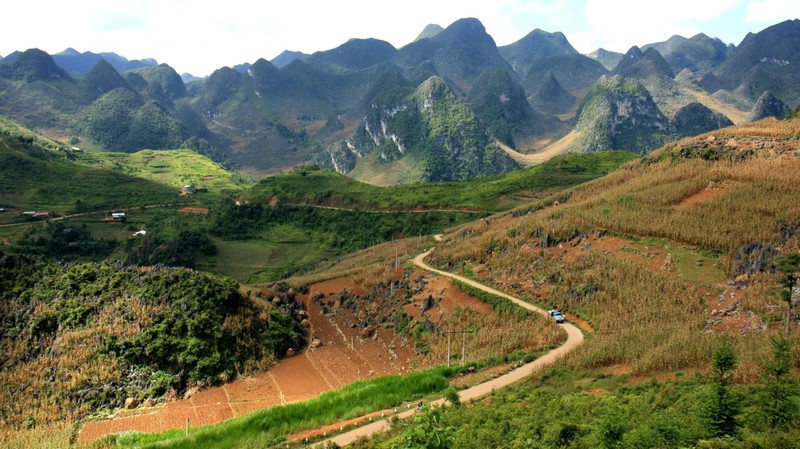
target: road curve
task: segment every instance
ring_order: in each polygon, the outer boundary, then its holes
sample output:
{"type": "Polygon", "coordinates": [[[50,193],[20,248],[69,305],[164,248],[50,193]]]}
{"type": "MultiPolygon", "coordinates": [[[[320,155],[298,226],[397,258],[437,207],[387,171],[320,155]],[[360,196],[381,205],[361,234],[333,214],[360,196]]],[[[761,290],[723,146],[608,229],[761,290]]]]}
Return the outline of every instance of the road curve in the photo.
{"type": "MultiPolygon", "coordinates": [[[[560,325],[566,332],[568,336],[567,341],[560,346],[552,350],[545,355],[506,374],[477,385],[459,392],[459,397],[462,402],[473,400],[487,395],[497,389],[505,387],[528,377],[536,371],[552,363],[581,344],[584,340],[583,334],[579,328],[569,323],[565,323],[560,325]]],[[[522,300],[467,278],[433,268],[425,263],[424,259],[433,249],[416,256],[413,261],[418,267],[439,275],[454,279],[494,295],[505,298],[530,311],[548,316],[546,311],[522,300]]],[[[369,437],[376,433],[390,429],[389,419],[383,419],[338,435],[316,444],[312,447],[322,447],[329,442],[342,446],[348,445],[360,438],[369,437]]],[[[414,415],[418,410],[413,409],[394,415],[401,419],[407,418],[414,415]]],[[[445,403],[444,398],[431,402],[431,405],[441,405],[445,403]]]]}

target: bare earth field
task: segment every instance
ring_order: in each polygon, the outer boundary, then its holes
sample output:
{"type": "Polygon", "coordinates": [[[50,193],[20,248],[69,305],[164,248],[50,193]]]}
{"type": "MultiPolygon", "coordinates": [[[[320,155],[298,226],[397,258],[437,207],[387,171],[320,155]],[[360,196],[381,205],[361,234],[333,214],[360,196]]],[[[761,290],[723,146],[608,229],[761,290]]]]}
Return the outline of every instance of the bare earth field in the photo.
{"type": "MultiPolygon", "coordinates": [[[[327,299],[335,297],[345,289],[352,294],[361,294],[366,291],[349,278],[341,278],[313,285],[307,294],[297,297],[306,304],[311,326],[308,333],[309,342],[317,338],[322,346],[310,347],[298,355],[284,359],[265,373],[202,391],[189,398],[150,407],[124,411],[112,419],[86,423],[80,434],[80,444],[85,445],[105,435],[126,431],[156,432],[184,428],[188,424],[193,427],[212,424],[273,406],[310,399],[326,391],[342,387],[357,380],[371,377],[403,373],[412,370],[412,366],[422,366],[426,362],[413,352],[413,343],[390,328],[379,328],[370,336],[365,338],[360,331],[347,325],[351,316],[344,312],[325,316],[320,306],[309,299],[315,294],[323,293],[327,299]]],[[[472,308],[483,313],[491,313],[490,306],[459,291],[448,278],[432,278],[426,288],[414,297],[413,303],[406,305],[407,314],[419,316],[422,302],[429,294],[441,299],[435,313],[440,315],[459,306],[472,308]]]]}

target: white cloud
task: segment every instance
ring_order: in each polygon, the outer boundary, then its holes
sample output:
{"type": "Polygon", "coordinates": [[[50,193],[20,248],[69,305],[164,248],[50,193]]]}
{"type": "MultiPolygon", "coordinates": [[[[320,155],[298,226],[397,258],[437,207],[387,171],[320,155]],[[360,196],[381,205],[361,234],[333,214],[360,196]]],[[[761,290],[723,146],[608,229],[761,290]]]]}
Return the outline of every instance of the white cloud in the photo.
{"type": "MultiPolygon", "coordinates": [[[[671,0],[667,2],[642,2],[638,0],[587,0],[584,10],[592,33],[584,34],[583,41],[594,43],[593,48],[601,46],[607,49],[622,52],[627,51],[631,46],[663,41],[676,34],[691,36],[703,30],[698,28],[698,23],[718,18],[742,1],[740,0],[671,0]]],[[[580,51],[590,51],[594,49],[582,47],[580,51]]]]}
{"type": "Polygon", "coordinates": [[[752,0],[747,3],[746,8],[745,20],[748,22],[776,22],[784,19],[788,17],[792,17],[796,18],[800,17],[800,3],[796,0],[752,0]]]}
{"type": "MultiPolygon", "coordinates": [[[[150,57],[169,64],[179,71],[205,75],[222,66],[254,61],[260,57],[271,59],[285,49],[311,52],[331,49],[353,38],[379,38],[400,47],[412,41],[426,24],[435,23],[445,27],[460,18],[473,17],[480,19],[498,45],[510,44],[537,27],[551,32],[562,31],[579,51],[588,52],[600,46],[610,50],[625,51],[631,46],[664,40],[674,34],[691,35],[705,30],[704,22],[720,19],[737,5],[743,10],[745,0],[673,0],[653,3],[634,0],[462,0],[457,3],[433,0],[409,0],[391,3],[368,0],[292,0],[285,2],[254,2],[250,0],[72,0],[27,0],[8,2],[3,8],[3,25],[0,29],[0,55],[33,47],[54,53],[71,46],[80,51],[113,51],[131,59],[150,57]]],[[[779,10],[782,18],[790,11],[800,16],[800,0],[750,0],[747,4],[747,20],[772,20],[771,11],[779,10]]]]}

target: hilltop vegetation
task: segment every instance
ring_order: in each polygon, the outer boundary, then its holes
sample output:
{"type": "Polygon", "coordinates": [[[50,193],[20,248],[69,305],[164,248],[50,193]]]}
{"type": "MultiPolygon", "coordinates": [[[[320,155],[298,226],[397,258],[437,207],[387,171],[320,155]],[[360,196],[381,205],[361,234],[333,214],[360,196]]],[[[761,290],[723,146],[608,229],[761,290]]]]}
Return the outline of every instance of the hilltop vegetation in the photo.
{"type": "Polygon", "coordinates": [[[460,209],[484,211],[497,211],[511,208],[544,193],[582,183],[608,173],[637,156],[626,152],[608,152],[589,154],[569,154],[555,158],[543,164],[502,175],[461,182],[416,184],[382,188],[358,182],[337,173],[310,168],[305,168],[265,178],[252,187],[245,196],[252,201],[267,203],[274,199],[279,204],[311,204],[360,209],[414,210],[419,209],[460,209]]]}
{"type": "Polygon", "coordinates": [[[0,134],[0,189],[3,193],[3,205],[28,210],[44,210],[59,212],[107,209],[124,206],[144,205],[176,200],[177,192],[169,187],[126,174],[86,166],[73,162],[74,156],[68,149],[54,142],[45,140],[29,132],[22,131],[13,123],[2,120],[0,134]]]}
{"type": "Polygon", "coordinates": [[[174,396],[199,383],[212,383],[265,367],[284,354],[288,347],[298,348],[302,343],[302,329],[293,319],[295,303],[290,298],[281,309],[241,293],[236,282],[184,269],[127,267],[117,263],[89,263],[57,264],[37,259],[0,253],[2,314],[6,317],[0,337],[4,355],[0,384],[14,388],[2,388],[2,426],[7,429],[44,425],[65,419],[76,420],[101,410],[121,407],[128,397],[138,401],[150,398],[157,399],[170,392],[174,396]]]}

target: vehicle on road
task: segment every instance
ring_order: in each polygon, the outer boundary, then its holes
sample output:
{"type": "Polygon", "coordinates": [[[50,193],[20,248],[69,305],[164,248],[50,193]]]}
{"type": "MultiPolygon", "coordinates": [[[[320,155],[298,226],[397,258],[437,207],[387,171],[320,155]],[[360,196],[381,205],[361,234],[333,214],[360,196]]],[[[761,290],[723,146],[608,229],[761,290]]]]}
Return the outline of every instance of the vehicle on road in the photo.
{"type": "Polygon", "coordinates": [[[565,318],[563,314],[559,311],[555,309],[551,310],[549,310],[548,313],[557,323],[563,323],[565,322],[565,318]]]}

